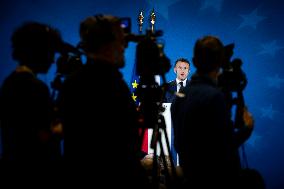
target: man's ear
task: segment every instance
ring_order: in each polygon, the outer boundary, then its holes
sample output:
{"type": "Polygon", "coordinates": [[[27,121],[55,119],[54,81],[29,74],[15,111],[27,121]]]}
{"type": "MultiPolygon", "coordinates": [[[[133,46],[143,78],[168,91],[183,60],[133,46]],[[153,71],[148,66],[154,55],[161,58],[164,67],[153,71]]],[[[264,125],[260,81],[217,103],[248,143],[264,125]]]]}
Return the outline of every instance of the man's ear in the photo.
{"type": "Polygon", "coordinates": [[[177,74],[177,71],[175,66],[174,69],[174,73],[177,74]]]}

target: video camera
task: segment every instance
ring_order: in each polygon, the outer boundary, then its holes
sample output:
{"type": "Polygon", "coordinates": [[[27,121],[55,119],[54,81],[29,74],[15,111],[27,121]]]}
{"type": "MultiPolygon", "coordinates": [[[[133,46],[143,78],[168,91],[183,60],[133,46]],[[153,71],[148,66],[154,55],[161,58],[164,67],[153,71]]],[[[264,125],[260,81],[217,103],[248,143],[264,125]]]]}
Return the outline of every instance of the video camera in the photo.
{"type": "Polygon", "coordinates": [[[70,44],[66,43],[63,43],[61,48],[60,51],[59,50],[61,56],[57,59],[56,66],[57,64],[57,71],[58,73],[66,75],[71,73],[77,70],[81,67],[83,63],[82,64],[81,55],[84,53],[80,51],[80,49],[75,47],[70,44]]]}
{"type": "Polygon", "coordinates": [[[56,75],[54,79],[51,83],[51,87],[55,90],[60,91],[61,88],[65,77],[79,70],[83,65],[82,59],[81,56],[83,53],[78,49],[80,48],[75,47],[68,43],[64,42],[62,42],[58,47],[57,51],[61,54],[60,55],[57,59],[56,62],[56,75]]]}
{"type": "Polygon", "coordinates": [[[162,36],[163,32],[160,30],[155,31],[149,30],[151,29],[146,30],[146,34],[139,35],[131,33],[131,20],[128,16],[120,19],[122,29],[124,30],[126,43],[131,42],[137,42],[136,53],[136,72],[139,76],[144,77],[151,77],[157,75],[162,75],[169,71],[171,66],[169,60],[164,53],[164,45],[158,42],[158,38],[162,36]]]}
{"type": "Polygon", "coordinates": [[[246,76],[241,67],[243,63],[241,59],[237,58],[231,61],[231,58],[233,54],[233,50],[235,45],[233,43],[228,45],[227,44],[224,48],[225,52],[225,58],[223,64],[221,65],[222,69],[222,72],[219,77],[218,80],[219,85],[224,92],[239,92],[243,91],[247,84],[247,80],[246,76]]]}
{"type": "Polygon", "coordinates": [[[137,42],[136,51],[136,73],[139,77],[139,84],[136,93],[140,103],[139,106],[139,110],[142,115],[144,121],[141,137],[143,137],[145,129],[152,128],[153,132],[151,140],[151,146],[154,150],[153,165],[153,171],[152,175],[154,175],[153,182],[159,182],[158,171],[160,164],[158,166],[158,161],[157,146],[160,145],[161,149],[160,157],[161,157],[163,166],[165,170],[165,178],[168,185],[173,180],[170,176],[170,172],[172,176],[176,176],[172,155],[170,151],[169,141],[164,117],[161,113],[166,109],[162,105],[163,102],[167,84],[165,77],[165,73],[169,71],[171,67],[170,61],[164,52],[164,44],[159,43],[159,39],[164,33],[160,30],[155,31],[148,29],[144,35],[131,34],[131,22],[130,18],[121,18],[121,25],[124,30],[127,43],[130,42],[137,42]],[[163,131],[168,149],[164,149],[162,144],[161,137],[163,131]],[[155,76],[159,75],[162,81],[160,86],[156,81],[155,76]],[[169,157],[166,161],[165,150],[168,150],[169,157]],[[169,168],[173,169],[170,171],[169,168]]]}

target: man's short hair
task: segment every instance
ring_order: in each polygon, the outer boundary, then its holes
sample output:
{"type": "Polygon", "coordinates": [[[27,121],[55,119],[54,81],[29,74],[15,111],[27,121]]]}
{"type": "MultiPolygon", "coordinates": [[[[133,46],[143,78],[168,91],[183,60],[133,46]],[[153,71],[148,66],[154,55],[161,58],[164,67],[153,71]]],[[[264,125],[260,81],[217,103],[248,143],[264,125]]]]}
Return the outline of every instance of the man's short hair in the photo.
{"type": "Polygon", "coordinates": [[[207,73],[221,67],[222,64],[224,60],[224,46],[223,44],[217,37],[213,36],[206,36],[202,38],[197,40],[194,47],[194,53],[193,62],[198,71],[202,72],[207,73]]]}
{"type": "Polygon", "coordinates": [[[107,44],[115,40],[116,39],[116,35],[115,34],[117,30],[118,27],[120,27],[120,19],[117,17],[110,15],[103,15],[99,14],[97,15],[88,17],[80,23],[80,35],[81,39],[80,46],[86,51],[91,52],[95,52],[105,44],[107,44]]]}
{"type": "Polygon", "coordinates": [[[184,58],[178,58],[175,62],[174,68],[176,66],[177,62],[184,62],[188,64],[189,64],[190,67],[190,63],[188,59],[184,58]]]}

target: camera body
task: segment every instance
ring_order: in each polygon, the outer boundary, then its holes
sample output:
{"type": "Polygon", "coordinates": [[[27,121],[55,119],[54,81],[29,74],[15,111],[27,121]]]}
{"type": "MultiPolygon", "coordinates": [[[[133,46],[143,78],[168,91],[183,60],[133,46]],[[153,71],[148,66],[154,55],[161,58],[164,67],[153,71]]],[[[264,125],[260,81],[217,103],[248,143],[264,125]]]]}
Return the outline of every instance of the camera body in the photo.
{"type": "Polygon", "coordinates": [[[144,77],[151,77],[157,75],[162,75],[169,71],[171,66],[169,60],[164,53],[164,45],[158,42],[158,38],[164,34],[161,30],[153,31],[148,29],[145,34],[138,35],[131,33],[131,19],[128,17],[124,17],[120,19],[121,23],[121,27],[125,33],[125,37],[126,43],[133,42],[137,43],[136,50],[136,72],[139,76],[144,77]]]}
{"type": "Polygon", "coordinates": [[[83,53],[78,49],[80,48],[75,47],[68,43],[63,42],[60,46],[59,45],[58,51],[60,54],[56,61],[56,76],[52,82],[51,83],[51,87],[55,90],[60,91],[62,87],[63,81],[66,77],[67,76],[77,71],[82,68],[83,64],[82,59],[81,57],[83,53]]]}
{"type": "Polygon", "coordinates": [[[65,75],[72,73],[80,68],[83,64],[81,59],[81,55],[83,54],[79,49],[79,48],[74,47],[70,44],[66,43],[64,43],[61,48],[60,53],[61,56],[57,59],[56,63],[57,67],[57,73],[59,73],[65,75]]]}
{"type": "Polygon", "coordinates": [[[231,61],[231,58],[233,54],[234,44],[232,43],[233,44],[226,45],[224,48],[224,61],[222,65],[222,72],[219,76],[218,79],[218,83],[221,88],[224,92],[240,92],[244,90],[247,84],[247,80],[246,76],[241,67],[243,63],[241,59],[237,58],[231,61]]]}

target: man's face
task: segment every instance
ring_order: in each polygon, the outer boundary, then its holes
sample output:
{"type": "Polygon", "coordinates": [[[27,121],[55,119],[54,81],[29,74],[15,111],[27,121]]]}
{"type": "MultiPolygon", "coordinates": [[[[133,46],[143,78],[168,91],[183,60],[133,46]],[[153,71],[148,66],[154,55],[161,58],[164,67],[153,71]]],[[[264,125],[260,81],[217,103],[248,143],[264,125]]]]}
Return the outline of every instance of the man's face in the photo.
{"type": "Polygon", "coordinates": [[[189,68],[190,70],[189,64],[185,62],[178,61],[175,67],[174,68],[175,73],[177,74],[177,78],[180,80],[182,80],[182,81],[186,79],[189,73],[189,68]]]}

